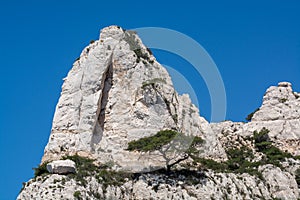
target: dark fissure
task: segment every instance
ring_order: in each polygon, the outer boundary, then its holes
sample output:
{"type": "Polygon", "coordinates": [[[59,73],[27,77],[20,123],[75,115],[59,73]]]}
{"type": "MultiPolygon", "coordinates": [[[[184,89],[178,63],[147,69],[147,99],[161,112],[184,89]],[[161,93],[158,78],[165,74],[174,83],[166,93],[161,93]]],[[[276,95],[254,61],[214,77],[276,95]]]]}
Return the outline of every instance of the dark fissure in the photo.
{"type": "Polygon", "coordinates": [[[103,83],[101,99],[100,104],[101,102],[100,107],[101,105],[100,112],[98,118],[98,120],[100,127],[102,131],[104,130],[105,114],[106,108],[108,101],[109,92],[112,86],[113,74],[113,64],[111,63],[108,68],[104,76],[104,83],[103,83]]]}
{"type": "Polygon", "coordinates": [[[103,81],[101,85],[102,90],[101,94],[101,98],[99,102],[99,112],[97,121],[94,128],[93,133],[91,140],[91,150],[94,151],[95,151],[96,146],[95,145],[99,144],[99,143],[102,139],[104,129],[105,113],[108,100],[109,92],[112,86],[113,71],[113,67],[112,63],[111,63],[104,74],[102,79],[103,81]]]}

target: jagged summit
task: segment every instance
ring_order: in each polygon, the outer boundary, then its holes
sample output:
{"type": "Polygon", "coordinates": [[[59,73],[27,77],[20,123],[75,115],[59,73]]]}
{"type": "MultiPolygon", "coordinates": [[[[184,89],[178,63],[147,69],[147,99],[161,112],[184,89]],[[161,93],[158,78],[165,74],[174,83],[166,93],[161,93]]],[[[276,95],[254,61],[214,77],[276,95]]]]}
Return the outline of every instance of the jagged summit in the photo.
{"type": "Polygon", "coordinates": [[[193,105],[187,95],[180,96],[174,89],[171,79],[165,68],[158,63],[149,49],[143,45],[139,37],[132,31],[126,31],[116,26],[111,26],[101,30],[100,39],[94,42],[84,49],[79,58],[75,63],[65,79],[62,89],[61,96],[57,105],[54,117],[51,135],[43,158],[43,162],[60,159],[64,155],[78,154],[96,159],[102,162],[114,161],[118,166],[133,170],[143,170],[148,167],[163,166],[163,158],[140,154],[136,152],[130,152],[125,150],[129,141],[152,135],[161,130],[168,129],[176,130],[186,134],[204,137],[206,141],[205,155],[216,158],[224,158],[224,151],[213,134],[209,132],[210,127],[207,121],[199,115],[198,109],[193,105]]]}
{"type": "Polygon", "coordinates": [[[300,108],[299,99],[300,95],[296,92],[294,92],[292,88],[292,84],[288,82],[280,82],[276,88],[276,86],[272,86],[267,90],[265,95],[263,99],[263,103],[259,111],[255,113],[255,114],[252,119],[252,121],[260,121],[281,120],[285,120],[300,119],[300,108]]]}
{"type": "MultiPolygon", "coordinates": [[[[235,137],[240,136],[251,136],[255,130],[260,130],[265,127],[270,131],[269,134],[275,145],[283,150],[288,152],[294,155],[300,155],[300,102],[299,93],[293,91],[291,83],[287,82],[281,82],[276,86],[272,86],[267,89],[263,99],[262,105],[254,113],[250,114],[253,115],[248,123],[234,122],[229,121],[218,123],[212,123],[211,125],[215,133],[223,133],[225,132],[235,137]]],[[[222,134],[218,136],[222,142],[226,137],[226,141],[228,138],[228,134],[222,134]]]]}
{"type": "Polygon", "coordinates": [[[35,177],[26,183],[17,199],[178,199],[282,199],[295,200],[299,199],[300,174],[300,94],[293,91],[291,83],[283,82],[269,88],[265,94],[260,108],[248,117],[249,123],[227,121],[209,124],[199,113],[198,109],[192,104],[188,95],[178,95],[173,86],[171,78],[165,68],[160,65],[135,32],[125,30],[117,26],[110,26],[101,30],[99,40],[91,42],[83,51],[64,80],[61,95],[55,111],[50,137],[40,166],[35,170],[35,177]],[[184,151],[178,147],[188,145],[184,151]],[[186,144],[185,138],[193,138],[186,144]],[[171,148],[176,150],[167,152],[171,148]],[[166,167],[166,163],[173,164],[166,167]]]}

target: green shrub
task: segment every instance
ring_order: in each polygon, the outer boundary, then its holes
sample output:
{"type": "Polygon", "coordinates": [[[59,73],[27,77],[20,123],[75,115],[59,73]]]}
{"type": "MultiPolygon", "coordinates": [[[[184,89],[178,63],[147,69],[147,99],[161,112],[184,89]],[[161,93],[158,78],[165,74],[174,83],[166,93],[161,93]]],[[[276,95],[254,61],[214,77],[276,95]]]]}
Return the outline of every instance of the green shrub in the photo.
{"type": "MultiPolygon", "coordinates": [[[[205,142],[201,137],[197,136],[193,137],[192,135],[193,139],[189,147],[186,151],[186,153],[192,157],[193,159],[198,154],[200,153],[198,149],[197,150],[197,146],[199,146],[203,144],[205,142]]],[[[186,142],[187,141],[191,140],[189,138],[185,138],[186,142]]],[[[189,137],[188,135],[187,137],[189,137]]]]}
{"type": "Polygon", "coordinates": [[[106,188],[110,185],[116,186],[120,186],[124,184],[127,181],[125,180],[130,180],[132,179],[134,174],[121,171],[113,171],[102,169],[104,170],[100,170],[96,175],[96,178],[99,183],[103,184],[104,188],[106,188]]]}
{"type": "Polygon", "coordinates": [[[254,131],[253,136],[254,140],[254,144],[258,151],[262,152],[267,151],[271,146],[272,148],[272,142],[271,142],[268,134],[269,132],[269,130],[264,127],[259,131],[260,132],[254,131]]]}
{"type": "Polygon", "coordinates": [[[289,153],[285,152],[282,151],[278,148],[274,146],[273,145],[270,139],[268,134],[269,132],[269,130],[265,128],[262,128],[259,132],[255,131],[254,130],[253,136],[254,140],[254,144],[257,150],[265,154],[265,158],[262,161],[263,163],[268,164],[272,164],[276,166],[281,167],[280,161],[282,161],[286,158],[290,158],[293,156],[289,153]]]}
{"type": "Polygon", "coordinates": [[[97,166],[93,163],[95,160],[88,158],[80,156],[77,154],[70,156],[64,156],[62,159],[66,160],[67,159],[71,160],[75,162],[77,168],[85,170],[96,170],[97,168],[97,166]]]}
{"type": "Polygon", "coordinates": [[[243,146],[241,148],[237,149],[230,149],[226,151],[227,154],[229,159],[225,162],[226,167],[225,168],[228,172],[241,173],[247,173],[253,175],[258,175],[260,178],[261,176],[257,169],[258,167],[261,163],[257,162],[251,162],[251,161],[254,157],[252,150],[247,147],[243,146]]]}
{"type": "Polygon", "coordinates": [[[294,156],[295,161],[296,160],[300,160],[300,155],[296,156],[294,156]]]}
{"type": "Polygon", "coordinates": [[[290,158],[293,156],[290,153],[284,152],[277,148],[272,145],[269,148],[262,151],[266,156],[266,158],[265,162],[269,164],[272,164],[279,167],[282,167],[280,163],[280,161],[284,161],[286,158],[290,158]]]}
{"type": "Polygon", "coordinates": [[[75,191],[73,194],[74,198],[77,199],[82,199],[81,196],[81,195],[80,191],[75,191]]]}
{"type": "Polygon", "coordinates": [[[94,161],[93,159],[85,158],[87,157],[82,157],[76,154],[77,155],[63,157],[63,159],[69,159],[75,162],[76,163],[77,173],[75,174],[68,174],[69,178],[73,178],[74,179],[80,184],[86,187],[87,183],[88,182],[84,179],[89,176],[95,176],[99,182],[103,184],[106,188],[109,185],[118,185],[124,183],[125,178],[129,178],[132,174],[120,171],[116,172],[116,171],[107,170],[110,168],[115,164],[112,162],[108,162],[102,165],[98,166],[97,166],[93,163],[94,161]]]}
{"type": "Polygon", "coordinates": [[[48,163],[49,162],[44,162],[46,163],[43,163],[36,168],[33,168],[34,172],[34,178],[36,178],[38,176],[49,174],[49,173],[46,167],[48,163]]]}
{"type": "Polygon", "coordinates": [[[255,144],[263,142],[269,142],[270,140],[268,133],[270,132],[269,130],[264,127],[259,131],[260,132],[254,131],[253,136],[255,144]]]}
{"type": "Polygon", "coordinates": [[[228,156],[228,160],[223,162],[218,162],[211,159],[200,158],[196,158],[193,160],[201,164],[204,169],[210,169],[216,172],[225,173],[239,173],[237,174],[247,173],[251,175],[257,176],[258,178],[262,179],[262,175],[258,170],[258,166],[262,164],[259,162],[251,162],[251,161],[254,157],[253,153],[252,153],[251,149],[248,148],[244,146],[239,149],[234,149],[232,148],[227,150],[226,152],[228,156]]]}
{"type": "Polygon", "coordinates": [[[202,167],[206,169],[210,169],[216,172],[225,172],[227,169],[227,167],[226,163],[220,162],[215,161],[211,159],[199,158],[195,158],[194,161],[195,161],[202,164],[202,167]]]}
{"type": "Polygon", "coordinates": [[[93,163],[94,161],[95,160],[84,157],[80,156],[76,154],[77,155],[68,156],[64,156],[63,159],[69,159],[75,162],[77,171],[75,175],[70,174],[69,177],[73,178],[83,186],[87,184],[87,182],[85,179],[85,177],[92,175],[97,171],[99,167],[98,167],[93,163]]]}
{"type": "Polygon", "coordinates": [[[136,151],[148,152],[158,150],[160,154],[164,157],[166,164],[166,168],[169,172],[173,166],[189,158],[196,158],[200,151],[196,147],[204,142],[203,138],[198,137],[188,136],[178,132],[171,130],[162,130],[152,136],[139,139],[139,140],[129,142],[127,150],[131,151],[138,150],[136,151]]]}
{"type": "Polygon", "coordinates": [[[162,130],[152,136],[142,138],[138,140],[129,142],[127,150],[132,151],[136,150],[138,151],[147,152],[151,151],[158,150],[163,146],[171,142],[177,134],[180,134],[178,132],[171,130],[162,130]]]}

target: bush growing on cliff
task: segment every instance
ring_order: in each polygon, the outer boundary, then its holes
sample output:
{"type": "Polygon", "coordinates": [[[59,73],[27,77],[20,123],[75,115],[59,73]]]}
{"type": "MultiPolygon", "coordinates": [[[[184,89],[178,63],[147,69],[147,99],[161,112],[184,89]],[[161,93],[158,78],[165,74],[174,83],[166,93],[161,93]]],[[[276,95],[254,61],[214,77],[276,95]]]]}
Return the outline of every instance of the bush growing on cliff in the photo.
{"type": "Polygon", "coordinates": [[[46,162],[44,163],[43,163],[36,168],[33,168],[34,172],[34,178],[36,178],[38,176],[49,174],[49,173],[46,167],[48,163],[46,162]]]}
{"type": "Polygon", "coordinates": [[[95,160],[88,158],[80,156],[76,154],[77,155],[63,157],[63,159],[69,159],[75,162],[77,170],[76,174],[71,174],[67,175],[71,178],[74,178],[78,183],[86,187],[87,183],[86,177],[91,176],[92,176],[96,177],[97,181],[102,184],[103,184],[104,188],[104,189],[108,186],[110,185],[119,186],[123,184],[125,182],[126,178],[129,179],[127,180],[132,179],[133,174],[121,171],[117,171],[109,170],[113,165],[113,163],[111,162],[105,163],[99,166],[95,165],[94,162],[95,160]]]}
{"type": "MultiPolygon", "coordinates": [[[[259,131],[253,131],[253,143],[257,151],[263,153],[264,155],[263,159],[257,162],[253,162],[254,156],[252,150],[247,147],[243,146],[239,148],[233,149],[235,148],[227,149],[226,151],[228,158],[228,160],[224,162],[217,162],[213,160],[209,159],[200,158],[195,160],[200,163],[201,163],[203,168],[211,169],[217,172],[223,172],[244,173],[248,173],[252,175],[255,175],[262,179],[262,174],[258,170],[259,165],[271,164],[282,168],[280,162],[285,160],[286,158],[290,158],[299,159],[296,157],[294,157],[289,153],[281,151],[281,150],[273,145],[269,136],[269,129],[263,128],[259,131]]],[[[300,169],[297,176],[300,183],[300,169]]]]}
{"type": "Polygon", "coordinates": [[[285,152],[282,151],[278,148],[273,145],[268,134],[269,132],[269,130],[265,128],[262,128],[259,132],[255,131],[254,130],[253,136],[254,140],[254,144],[258,151],[263,153],[265,154],[265,158],[263,160],[264,163],[268,164],[272,164],[276,166],[281,167],[280,161],[282,161],[286,158],[290,158],[293,156],[289,153],[285,152]]]}
{"type": "Polygon", "coordinates": [[[126,181],[127,180],[132,180],[134,175],[133,173],[129,173],[121,171],[111,171],[103,169],[97,173],[96,178],[99,183],[103,184],[104,188],[106,188],[110,185],[119,186],[123,185],[126,181]]]}
{"type": "Polygon", "coordinates": [[[132,151],[153,152],[158,151],[160,155],[164,158],[166,162],[166,166],[167,170],[170,170],[172,166],[181,162],[189,158],[194,158],[199,152],[196,147],[202,144],[204,141],[202,138],[198,137],[187,136],[182,133],[176,131],[170,130],[163,130],[158,132],[152,136],[142,138],[138,140],[129,142],[127,150],[132,151]]]}
{"type": "Polygon", "coordinates": [[[127,150],[131,151],[135,151],[134,150],[146,152],[151,151],[158,150],[163,146],[171,142],[178,133],[178,132],[170,130],[162,130],[164,131],[159,131],[158,133],[154,135],[149,137],[145,137],[138,140],[129,142],[127,150]]]}
{"type": "Polygon", "coordinates": [[[75,191],[73,194],[74,198],[80,200],[82,199],[80,191],[75,191]]]}
{"type": "Polygon", "coordinates": [[[85,177],[92,175],[98,171],[99,171],[100,167],[96,166],[93,162],[94,162],[94,160],[89,158],[83,157],[76,154],[77,155],[68,156],[64,156],[63,159],[68,159],[74,161],[76,165],[76,174],[72,174],[68,175],[72,178],[73,178],[82,185],[86,185],[87,184],[87,180],[86,182],[85,177]]]}
{"type": "Polygon", "coordinates": [[[223,162],[218,162],[210,159],[200,158],[194,160],[200,163],[201,163],[202,167],[206,169],[211,169],[216,172],[235,173],[247,173],[258,177],[262,179],[262,175],[258,170],[258,166],[262,163],[256,162],[251,162],[251,161],[254,157],[253,152],[247,147],[243,146],[240,148],[231,148],[226,151],[228,158],[228,160],[223,162]]]}
{"type": "Polygon", "coordinates": [[[91,171],[95,171],[98,167],[93,163],[95,160],[88,158],[80,156],[76,154],[75,155],[69,156],[64,156],[62,159],[66,160],[67,159],[74,161],[76,165],[77,169],[77,170],[88,171],[88,170],[91,171]]]}

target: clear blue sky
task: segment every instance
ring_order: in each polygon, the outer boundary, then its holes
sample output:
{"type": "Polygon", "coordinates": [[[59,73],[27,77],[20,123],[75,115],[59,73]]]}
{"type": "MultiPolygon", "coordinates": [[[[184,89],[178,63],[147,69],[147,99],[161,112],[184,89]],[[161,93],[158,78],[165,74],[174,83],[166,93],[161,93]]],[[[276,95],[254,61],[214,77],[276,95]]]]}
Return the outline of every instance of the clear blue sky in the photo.
{"type": "MultiPolygon", "coordinates": [[[[219,68],[225,84],[228,99],[227,112],[227,119],[238,121],[243,121],[246,115],[259,106],[263,95],[267,87],[283,80],[292,82],[295,90],[300,92],[300,1],[296,0],[285,1],[279,0],[225,1],[161,1],[94,1],[88,0],[79,2],[66,0],[62,1],[51,0],[39,1],[11,1],[0,1],[0,37],[1,79],[0,151],[1,155],[0,174],[0,199],[15,199],[21,187],[21,183],[27,181],[34,174],[31,168],[38,165],[49,136],[53,114],[59,97],[63,78],[71,67],[73,62],[90,40],[98,38],[99,29],[109,25],[116,24],[128,29],[147,26],[164,27],[176,30],[186,34],[198,41],[209,53],[219,68]]],[[[209,119],[210,103],[208,92],[204,83],[199,77],[194,77],[192,72],[187,72],[188,79],[196,89],[202,115],[209,119]]],[[[172,54],[160,51],[153,51],[158,60],[165,64],[179,68],[188,64],[183,60],[172,54]]]]}

